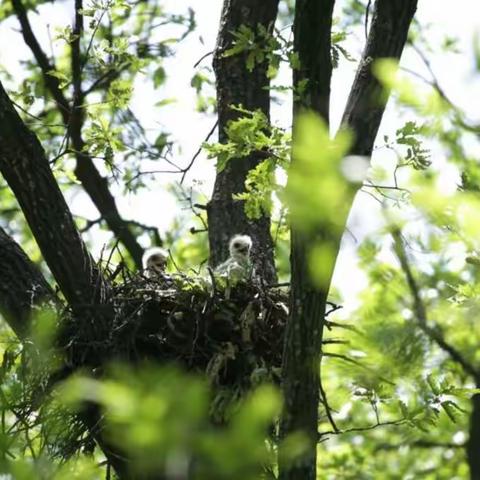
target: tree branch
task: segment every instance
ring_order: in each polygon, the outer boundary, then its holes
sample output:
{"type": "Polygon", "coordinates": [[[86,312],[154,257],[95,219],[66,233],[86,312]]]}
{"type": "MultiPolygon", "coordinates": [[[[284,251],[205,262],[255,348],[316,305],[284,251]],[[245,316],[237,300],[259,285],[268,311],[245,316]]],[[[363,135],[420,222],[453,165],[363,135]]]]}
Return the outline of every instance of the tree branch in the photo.
{"type": "MultiPolygon", "coordinates": [[[[78,321],[92,323],[96,329],[109,329],[114,310],[107,304],[110,294],[110,288],[86,248],[76,228],[71,214],[52,173],[42,147],[37,138],[24,124],[17,113],[0,83],[0,171],[15,195],[44,257],[59,286],[78,321]]],[[[87,423],[103,451],[121,478],[127,478],[128,461],[111,447],[103,429],[103,418],[97,408],[81,414],[83,420],[87,423]]],[[[23,277],[19,269],[24,268],[26,272],[32,269],[16,248],[12,246],[4,236],[0,236],[5,243],[0,243],[2,253],[6,247],[17,256],[13,267],[19,266],[11,273],[18,276],[20,284],[26,289],[22,295],[26,306],[23,315],[29,315],[28,298],[32,286],[39,282],[41,286],[39,292],[48,294],[49,289],[37,272],[29,279],[23,277]]],[[[2,311],[9,319],[13,311],[10,305],[11,299],[0,290],[0,299],[2,311]]],[[[12,320],[12,327],[22,336],[27,325],[24,320],[12,320]]],[[[1,281],[5,273],[2,269],[0,273],[0,286],[5,285],[1,281]]],[[[3,264],[4,257],[0,254],[0,269],[3,264]]]]}
{"type": "Polygon", "coordinates": [[[83,29],[83,17],[80,12],[82,4],[82,0],[76,0],[75,7],[75,19],[74,32],[77,37],[72,43],[71,61],[74,95],[72,107],[60,88],[59,80],[48,73],[55,68],[43,51],[33,32],[22,0],[11,0],[16,15],[20,23],[24,41],[29,46],[42,74],[46,87],[53,97],[59,109],[63,123],[72,141],[76,159],[75,174],[110,229],[126,248],[132,257],[137,268],[141,269],[142,265],[141,259],[143,254],[143,249],[125,221],[121,217],[114,198],[109,189],[108,180],[100,174],[90,156],[84,153],[85,144],[81,133],[83,126],[83,110],[82,106],[84,97],[81,87],[82,58],[81,53],[81,36],[83,29]]]}
{"type": "Polygon", "coordinates": [[[372,72],[372,66],[376,60],[384,58],[393,58],[399,60],[406,42],[409,28],[417,7],[417,0],[376,0],[372,22],[367,42],[352,87],[342,119],[342,126],[350,128],[355,135],[355,139],[351,154],[370,156],[385,108],[387,99],[382,86],[372,72]]]}
{"type": "Polygon", "coordinates": [[[477,382],[480,377],[480,371],[467,361],[460,351],[446,341],[441,331],[438,326],[432,327],[428,325],[427,311],[424,303],[420,295],[420,290],[412,272],[405,249],[401,233],[398,229],[394,229],[391,233],[394,241],[394,251],[400,264],[402,270],[406,278],[407,283],[413,302],[413,312],[418,325],[423,332],[445,352],[446,352],[453,361],[462,367],[465,372],[473,377],[477,382]]]}
{"type": "Polygon", "coordinates": [[[51,302],[57,302],[56,295],[38,268],[27,256],[21,247],[0,227],[0,312],[19,339],[25,339],[30,330],[30,324],[33,313],[46,303],[51,302]]]}
{"type": "Polygon", "coordinates": [[[65,200],[51,171],[43,149],[35,135],[25,126],[0,83],[0,170],[16,197],[46,261],[67,300],[72,307],[90,306],[104,302],[108,291],[103,278],[81,239],[65,200]]]}

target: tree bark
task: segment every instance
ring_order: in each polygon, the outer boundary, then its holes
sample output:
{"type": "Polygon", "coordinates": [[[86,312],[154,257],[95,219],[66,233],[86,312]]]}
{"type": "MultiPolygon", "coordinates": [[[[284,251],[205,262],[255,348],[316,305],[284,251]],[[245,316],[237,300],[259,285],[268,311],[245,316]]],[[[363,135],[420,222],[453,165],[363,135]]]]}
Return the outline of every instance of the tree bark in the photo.
{"type": "MultiPolygon", "coordinates": [[[[39,311],[47,304],[53,304],[58,305],[59,301],[56,295],[37,267],[28,257],[21,248],[4,230],[0,228],[0,313],[17,336],[22,341],[26,340],[30,332],[31,323],[34,313],[39,311]]],[[[98,444],[121,479],[128,479],[132,478],[128,470],[128,462],[124,455],[119,455],[118,449],[111,446],[110,442],[106,439],[103,430],[102,414],[97,407],[91,407],[81,414],[82,420],[91,428],[91,432],[98,444]]]]}
{"type": "Polygon", "coordinates": [[[349,96],[342,120],[342,125],[347,127],[355,134],[355,141],[352,150],[352,154],[370,156],[385,108],[387,99],[384,89],[372,72],[374,61],[383,58],[391,58],[399,60],[406,42],[409,28],[417,7],[418,0],[376,0],[372,23],[365,48],[349,96]]]}
{"type": "Polygon", "coordinates": [[[2,85],[0,83],[0,170],[16,197],[44,257],[50,269],[66,299],[76,313],[83,313],[105,302],[108,296],[108,287],[79,235],[68,207],[51,171],[43,149],[35,135],[27,128],[15,110],[2,85]]]}
{"type": "MultiPolygon", "coordinates": [[[[245,25],[257,32],[257,25],[263,25],[268,31],[272,32],[278,9],[278,0],[224,0],[219,33],[213,63],[216,76],[219,142],[227,142],[225,130],[228,122],[239,117],[239,113],[232,110],[231,105],[240,105],[249,110],[260,109],[268,118],[270,109],[269,79],[266,74],[267,62],[256,66],[250,73],[246,67],[246,56],[242,54],[227,57],[223,56],[226,50],[231,47],[234,38],[232,33],[238,30],[241,25],[245,25]]],[[[212,197],[207,209],[209,229],[210,261],[212,265],[216,266],[228,257],[228,240],[235,234],[249,234],[253,240],[253,256],[256,269],[267,282],[274,282],[276,278],[272,237],[270,233],[270,219],[267,213],[258,220],[249,220],[244,211],[243,203],[232,199],[233,194],[243,192],[247,173],[264,159],[259,155],[254,153],[246,157],[231,159],[224,170],[217,173],[212,197]]]]}
{"type": "MultiPolygon", "coordinates": [[[[317,243],[324,232],[303,233],[296,224],[296,219],[291,217],[291,273],[290,314],[286,328],[282,375],[282,384],[284,399],[284,410],[282,415],[280,432],[282,437],[297,431],[304,433],[308,440],[308,448],[304,455],[292,464],[285,462],[280,454],[280,480],[307,480],[316,478],[318,427],[319,382],[320,353],[323,334],[323,327],[328,288],[320,288],[312,283],[308,263],[308,253],[310,245],[317,243]]],[[[293,71],[293,84],[295,90],[302,81],[307,81],[305,93],[294,102],[293,140],[295,144],[297,117],[304,111],[313,111],[320,115],[328,125],[329,119],[330,86],[332,70],[331,53],[331,31],[334,0],[297,0],[295,8],[294,31],[294,49],[298,55],[300,67],[293,71]]],[[[295,154],[292,155],[292,165],[295,165],[295,154]]]]}
{"type": "MultiPolygon", "coordinates": [[[[305,432],[310,442],[306,455],[293,465],[280,464],[280,479],[285,480],[316,479],[316,449],[318,416],[320,352],[327,298],[330,287],[334,264],[340,247],[341,235],[334,229],[315,232],[308,236],[299,232],[292,217],[291,234],[291,264],[292,268],[290,314],[286,332],[283,372],[283,388],[285,404],[281,424],[282,436],[297,430],[305,432]],[[327,280],[321,289],[310,283],[306,255],[310,245],[320,243],[329,246],[333,254],[327,280]]],[[[368,39],[349,97],[341,126],[350,128],[356,136],[351,154],[370,156],[386,103],[383,89],[371,70],[373,61],[385,57],[400,58],[418,0],[377,0],[368,39]]],[[[330,32],[333,1],[297,0],[295,11],[294,46],[299,56],[301,68],[294,73],[294,85],[304,78],[314,80],[307,83],[307,90],[301,102],[296,102],[294,114],[302,107],[313,110],[328,121],[328,107],[331,70],[330,47],[330,32]]],[[[351,203],[355,194],[354,188],[351,193],[351,203]]],[[[341,220],[346,224],[347,217],[341,220]]]]}
{"type": "Polygon", "coordinates": [[[38,268],[27,256],[21,247],[0,227],[0,312],[19,339],[23,340],[28,335],[33,314],[41,308],[44,303],[57,301],[54,292],[38,268]]]}
{"type": "MultiPolygon", "coordinates": [[[[470,419],[469,436],[466,447],[467,458],[470,471],[470,480],[480,480],[480,394],[476,393],[472,398],[472,411],[470,415],[470,419]]],[[[480,375],[477,381],[476,387],[480,389],[480,375]]]]}

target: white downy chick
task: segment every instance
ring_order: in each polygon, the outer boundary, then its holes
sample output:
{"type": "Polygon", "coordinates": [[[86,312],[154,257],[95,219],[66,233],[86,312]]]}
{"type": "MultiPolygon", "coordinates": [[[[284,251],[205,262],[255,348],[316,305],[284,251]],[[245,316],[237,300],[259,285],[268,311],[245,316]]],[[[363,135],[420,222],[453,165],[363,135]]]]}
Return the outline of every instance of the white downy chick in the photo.
{"type": "Polygon", "coordinates": [[[230,257],[225,262],[221,264],[215,269],[215,273],[222,275],[226,275],[229,280],[237,281],[246,279],[249,275],[251,269],[250,254],[252,246],[252,240],[250,236],[246,235],[234,235],[229,242],[229,249],[230,257]]]}
{"type": "Polygon", "coordinates": [[[146,250],[142,258],[142,263],[145,275],[149,278],[153,278],[164,275],[169,255],[168,251],[162,248],[154,247],[146,250]]]}

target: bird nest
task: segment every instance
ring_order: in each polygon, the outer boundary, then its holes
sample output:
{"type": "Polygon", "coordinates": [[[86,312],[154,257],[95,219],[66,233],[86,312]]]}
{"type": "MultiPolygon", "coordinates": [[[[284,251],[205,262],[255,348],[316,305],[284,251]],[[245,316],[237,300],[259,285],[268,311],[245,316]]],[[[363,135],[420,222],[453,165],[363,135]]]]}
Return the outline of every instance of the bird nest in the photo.
{"type": "Polygon", "coordinates": [[[115,327],[112,338],[112,346],[122,355],[128,353],[130,361],[147,360],[160,363],[175,362],[189,370],[206,373],[212,384],[221,386],[232,385],[247,388],[258,381],[275,379],[281,365],[284,331],[288,312],[287,307],[288,293],[278,288],[267,288],[253,281],[239,282],[235,286],[212,284],[202,279],[178,276],[166,283],[162,280],[135,278],[118,286],[115,292],[114,301],[118,310],[122,311],[121,322],[115,327]]]}
{"type": "Polygon", "coordinates": [[[288,313],[288,292],[281,288],[269,288],[254,280],[242,281],[230,286],[223,278],[213,278],[207,282],[204,278],[179,275],[152,278],[137,275],[125,278],[114,287],[112,299],[114,318],[99,326],[98,320],[80,322],[74,319],[66,323],[63,337],[69,342],[62,348],[67,356],[67,364],[97,367],[107,361],[121,361],[135,364],[146,362],[161,364],[174,363],[190,371],[206,374],[211,384],[218,387],[234,387],[239,390],[249,390],[252,385],[265,381],[277,381],[282,359],[284,331],[288,313]]]}

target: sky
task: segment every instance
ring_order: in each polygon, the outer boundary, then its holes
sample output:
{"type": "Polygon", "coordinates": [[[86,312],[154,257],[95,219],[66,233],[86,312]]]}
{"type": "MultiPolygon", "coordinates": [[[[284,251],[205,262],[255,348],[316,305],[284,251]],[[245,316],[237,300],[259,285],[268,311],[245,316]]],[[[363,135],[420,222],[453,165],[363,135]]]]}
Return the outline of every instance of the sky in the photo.
{"type": "MultiPolygon", "coordinates": [[[[216,118],[194,112],[195,96],[189,82],[195,71],[194,65],[201,57],[214,49],[222,2],[221,0],[165,0],[166,10],[184,12],[191,6],[196,12],[198,29],[175,48],[175,55],[166,60],[165,66],[169,79],[164,87],[155,92],[139,79],[131,107],[152,135],[162,129],[168,130],[183,149],[175,153],[175,162],[186,166],[214,124],[216,118]],[[155,102],[165,98],[176,98],[175,102],[165,108],[158,109],[153,106],[155,102]]],[[[454,9],[448,0],[420,0],[416,18],[424,25],[429,25],[428,36],[434,49],[429,54],[431,66],[442,86],[455,103],[466,109],[473,119],[480,119],[478,100],[480,96],[480,82],[473,72],[472,44],[476,34],[480,34],[480,3],[476,0],[456,0],[454,9]],[[445,54],[436,50],[444,34],[457,38],[460,54],[445,54]]],[[[342,286],[352,298],[365,284],[365,280],[355,266],[355,250],[362,238],[379,226],[380,211],[377,203],[365,193],[359,193],[350,217],[349,231],[345,236],[341,255],[337,263],[334,285],[342,286]]],[[[179,215],[179,208],[172,196],[165,193],[165,185],[175,179],[160,173],[138,197],[116,195],[123,216],[148,224],[157,226],[161,234],[167,230],[173,219],[179,215]]],[[[13,18],[0,26],[0,36],[3,46],[0,50],[0,66],[17,76],[21,76],[20,59],[29,58],[29,53],[19,35],[17,22],[13,18]]],[[[64,25],[72,21],[72,1],[43,6],[39,15],[32,16],[31,21],[39,38],[47,50],[55,25],[64,25]]],[[[331,112],[333,130],[339,123],[357,65],[353,62],[342,61],[334,72],[332,84],[331,112]]],[[[201,154],[188,175],[186,185],[193,184],[208,196],[212,188],[214,176],[214,163],[201,154]]],[[[398,109],[388,107],[379,134],[380,139],[386,133],[391,135],[400,126],[398,109]]],[[[288,128],[291,122],[291,105],[286,101],[283,105],[272,104],[272,119],[277,124],[288,128]]],[[[71,199],[72,211],[96,219],[97,214],[90,201],[82,195],[71,199]]],[[[428,77],[429,73],[416,54],[408,49],[401,60],[403,66],[428,77]]],[[[355,59],[359,59],[363,46],[363,29],[349,34],[346,46],[355,59]]],[[[373,162],[388,163],[393,161],[383,149],[375,152],[373,162]]],[[[434,161],[440,169],[446,166],[442,151],[435,151],[434,161]]],[[[289,71],[284,70],[274,84],[287,84],[290,80],[289,71]]],[[[97,255],[104,245],[102,237],[99,233],[92,252],[97,255]]],[[[206,57],[197,69],[210,64],[212,57],[206,57]]],[[[338,0],[335,14],[340,15],[343,1],[338,0]]],[[[402,113],[399,117],[408,119],[409,113],[402,113]]],[[[446,173],[447,183],[452,178],[446,173]]],[[[168,31],[161,34],[168,37],[168,31]]]]}

